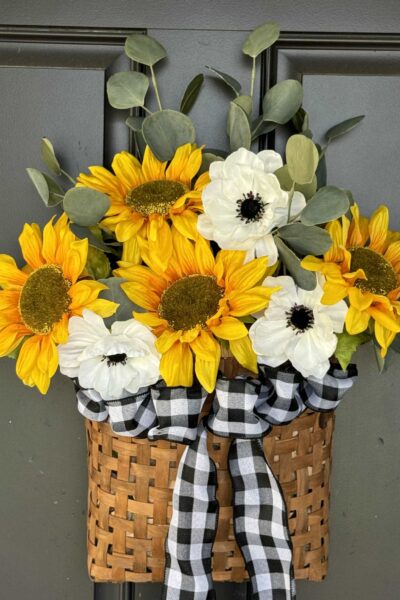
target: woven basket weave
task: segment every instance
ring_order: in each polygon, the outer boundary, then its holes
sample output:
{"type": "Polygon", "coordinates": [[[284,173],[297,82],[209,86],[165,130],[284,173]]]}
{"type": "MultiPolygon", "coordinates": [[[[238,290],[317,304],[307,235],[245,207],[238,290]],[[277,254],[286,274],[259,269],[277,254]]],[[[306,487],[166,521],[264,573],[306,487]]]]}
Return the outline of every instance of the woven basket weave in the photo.
{"type": "MultiPolygon", "coordinates": [[[[178,465],[185,446],[165,441],[154,442],[115,435],[107,423],[87,422],[89,484],[88,499],[88,569],[91,579],[97,582],[159,582],[163,580],[165,559],[164,546],[172,511],[172,493],[178,465]]],[[[264,448],[270,464],[282,487],[287,502],[294,554],[295,575],[297,579],[322,580],[327,572],[328,547],[329,487],[331,459],[331,446],[334,423],[334,414],[319,414],[308,411],[288,425],[273,428],[272,432],[264,438],[264,448]]],[[[242,557],[234,539],[232,520],[232,491],[227,462],[230,440],[209,434],[208,441],[210,455],[218,466],[218,486],[217,497],[220,505],[217,534],[213,549],[213,577],[215,581],[245,581],[247,576],[242,557]]]]}

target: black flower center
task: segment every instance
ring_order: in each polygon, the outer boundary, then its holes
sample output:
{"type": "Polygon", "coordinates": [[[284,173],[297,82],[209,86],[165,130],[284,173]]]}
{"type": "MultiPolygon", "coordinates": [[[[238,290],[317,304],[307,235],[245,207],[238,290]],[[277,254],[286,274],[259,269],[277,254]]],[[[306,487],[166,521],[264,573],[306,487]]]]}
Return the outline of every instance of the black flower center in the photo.
{"type": "Polygon", "coordinates": [[[246,224],[257,221],[261,219],[265,211],[266,204],[258,193],[255,194],[251,191],[246,194],[243,193],[243,199],[237,200],[237,217],[246,222],[246,224]]]}
{"type": "Polygon", "coordinates": [[[297,332],[295,333],[301,333],[309,329],[313,326],[314,322],[314,315],[312,309],[303,305],[299,305],[295,304],[290,310],[285,313],[287,317],[287,325],[297,332]]]}
{"type": "Polygon", "coordinates": [[[121,364],[125,365],[127,361],[127,355],[124,353],[118,353],[120,354],[116,354],[105,356],[104,355],[103,360],[107,360],[107,365],[108,367],[118,365],[116,364],[121,364]]]}

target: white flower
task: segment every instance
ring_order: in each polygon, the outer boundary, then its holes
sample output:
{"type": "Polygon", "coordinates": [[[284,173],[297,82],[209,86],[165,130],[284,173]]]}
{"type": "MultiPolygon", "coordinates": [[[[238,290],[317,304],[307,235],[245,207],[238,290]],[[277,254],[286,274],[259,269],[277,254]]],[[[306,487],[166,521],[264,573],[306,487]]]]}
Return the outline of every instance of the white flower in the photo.
{"type": "MultiPolygon", "coordinates": [[[[283,165],[281,155],[271,150],[265,150],[257,154],[241,147],[222,161],[212,162],[209,172],[211,181],[203,190],[202,197],[204,212],[198,219],[198,229],[202,236],[217,243],[222,249],[233,250],[247,250],[247,261],[257,256],[267,256],[269,266],[275,264],[278,258],[278,252],[271,231],[287,223],[289,194],[281,188],[278,179],[273,173],[283,165]]],[[[295,192],[292,200],[291,216],[298,214],[306,204],[303,194],[295,192]]]]}
{"type": "Polygon", "coordinates": [[[258,356],[258,361],[273,367],[279,366],[289,360],[295,368],[305,377],[312,375],[320,378],[326,374],[330,366],[329,359],[333,354],[337,345],[337,338],[335,334],[343,331],[345,317],[348,309],[346,303],[342,300],[333,305],[321,305],[323,290],[319,281],[315,289],[311,291],[306,291],[296,286],[292,278],[287,276],[267,277],[263,284],[272,288],[280,285],[281,289],[273,294],[263,316],[256,321],[251,327],[249,333],[255,351],[258,356]]]}
{"type": "Polygon", "coordinates": [[[72,317],[69,322],[69,337],[67,343],[58,347],[60,369],[62,373],[72,378],[78,378],[80,385],[85,388],[92,389],[99,393],[103,400],[116,400],[137,392],[140,387],[148,386],[157,382],[159,378],[160,355],[155,348],[155,336],[146,326],[133,319],[122,322],[114,322],[111,327],[111,332],[107,329],[102,318],[90,310],[84,310],[82,317],[72,317]]]}

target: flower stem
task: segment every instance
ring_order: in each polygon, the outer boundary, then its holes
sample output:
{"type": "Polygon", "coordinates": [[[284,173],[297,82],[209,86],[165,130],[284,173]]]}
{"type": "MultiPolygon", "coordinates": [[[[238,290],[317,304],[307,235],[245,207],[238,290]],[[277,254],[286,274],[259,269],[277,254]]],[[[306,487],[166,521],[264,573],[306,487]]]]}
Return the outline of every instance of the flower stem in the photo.
{"type": "Polygon", "coordinates": [[[162,109],[162,107],[159,94],[157,83],[153,66],[150,66],[151,75],[155,93],[156,95],[157,101],[159,108],[160,112],[162,109]]]}
{"type": "Polygon", "coordinates": [[[149,110],[146,106],[142,105],[141,108],[149,114],[153,114],[151,110],[149,110]]]}
{"type": "Polygon", "coordinates": [[[253,100],[253,98],[254,89],[256,70],[256,57],[253,57],[253,61],[252,68],[251,76],[250,95],[253,100]]]}
{"type": "Polygon", "coordinates": [[[76,180],[70,175],[65,171],[62,169],[61,168],[61,173],[72,183],[75,185],[76,184],[76,180]]]}

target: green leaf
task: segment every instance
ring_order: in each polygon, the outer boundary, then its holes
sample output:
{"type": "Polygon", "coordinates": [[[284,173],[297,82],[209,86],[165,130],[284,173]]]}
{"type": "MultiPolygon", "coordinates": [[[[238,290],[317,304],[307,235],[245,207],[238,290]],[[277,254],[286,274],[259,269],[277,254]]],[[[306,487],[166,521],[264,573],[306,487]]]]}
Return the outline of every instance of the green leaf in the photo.
{"type": "Polygon", "coordinates": [[[301,267],[299,258],[295,254],[279,237],[275,237],[275,242],[278,249],[280,258],[292,276],[298,286],[306,290],[313,290],[316,286],[316,276],[314,272],[308,271],[301,267]]]}
{"type": "Polygon", "coordinates": [[[87,238],[90,245],[95,247],[101,250],[106,251],[108,250],[108,247],[103,240],[102,236],[99,237],[93,233],[92,229],[95,230],[95,226],[90,228],[81,226],[74,223],[70,223],[70,229],[79,239],[83,239],[87,238]]]}
{"type": "Polygon", "coordinates": [[[145,118],[146,117],[138,116],[131,116],[127,118],[125,122],[128,127],[134,132],[140,132],[142,129],[143,122],[145,118]]]}
{"type": "Polygon", "coordinates": [[[128,109],[143,106],[145,98],[149,85],[149,80],[143,73],[129,71],[113,74],[107,82],[107,93],[109,102],[112,107],[119,109],[128,109]]]}
{"type": "Polygon", "coordinates": [[[95,225],[100,221],[107,211],[110,205],[110,201],[107,195],[94,189],[83,187],[77,187],[67,191],[64,198],[64,209],[71,221],[82,226],[88,226],[95,225]]]}
{"type": "Polygon", "coordinates": [[[300,217],[303,224],[308,225],[316,225],[325,223],[337,219],[347,212],[349,205],[349,199],[345,191],[333,186],[326,186],[319,189],[313,197],[308,202],[306,206],[303,210],[300,217]]]}
{"type": "Polygon", "coordinates": [[[121,287],[121,285],[125,280],[123,278],[113,277],[98,280],[102,283],[107,286],[107,289],[103,290],[99,293],[100,298],[106,299],[120,304],[117,310],[112,316],[105,320],[106,325],[109,327],[114,321],[125,321],[131,319],[133,311],[138,312],[143,312],[143,309],[130,301],[121,287]]]}
{"type": "Polygon", "coordinates": [[[371,335],[365,332],[354,335],[350,335],[346,330],[341,333],[337,334],[338,342],[334,355],[339,362],[342,369],[346,370],[351,360],[353,355],[359,346],[371,340],[371,335]]]}
{"type": "Polygon", "coordinates": [[[319,161],[319,154],[316,146],[310,139],[301,134],[295,134],[289,138],[286,147],[286,159],[290,176],[295,183],[304,184],[311,183],[314,177],[319,161]]]}
{"type": "Polygon", "coordinates": [[[348,119],[336,125],[331,128],[326,132],[325,137],[327,140],[329,142],[345,134],[351,130],[355,127],[364,119],[365,115],[360,115],[355,117],[348,119]]]}
{"type": "Polygon", "coordinates": [[[87,258],[86,269],[89,274],[93,279],[97,280],[107,278],[110,274],[111,268],[109,259],[103,251],[94,246],[89,245],[88,250],[88,254],[87,258]]]}
{"type": "Polygon", "coordinates": [[[199,171],[199,175],[209,170],[211,163],[215,162],[216,161],[221,161],[225,160],[221,157],[209,152],[205,152],[202,156],[202,163],[199,171]]]}
{"type": "Polygon", "coordinates": [[[191,81],[188,85],[183,96],[180,106],[180,112],[186,114],[190,111],[196,100],[198,96],[204,81],[204,74],[197,74],[191,81]]]}
{"type": "Polygon", "coordinates": [[[286,225],[278,229],[278,235],[295,251],[304,256],[310,254],[317,256],[321,255],[328,251],[332,244],[332,239],[327,231],[317,226],[307,226],[298,222],[286,225]]]}
{"type": "Polygon", "coordinates": [[[173,110],[168,109],[156,112],[145,118],[142,128],[142,133],[146,144],[150,146],[151,150],[160,161],[167,161],[172,159],[177,148],[182,145],[195,142],[196,134],[192,121],[188,116],[173,110]]]}
{"type": "MultiPolygon", "coordinates": [[[[274,174],[278,179],[281,186],[285,191],[290,191],[294,183],[290,176],[287,165],[282,165],[274,174]]],[[[306,200],[310,199],[317,191],[317,179],[315,175],[313,179],[309,184],[301,184],[295,183],[294,186],[294,190],[301,192],[305,196],[306,200]]]]}
{"type": "Polygon", "coordinates": [[[230,102],[230,106],[228,114],[227,131],[230,142],[230,150],[232,152],[242,147],[250,150],[251,142],[251,133],[249,121],[246,113],[239,105],[234,102],[230,102]]]}
{"type": "Polygon", "coordinates": [[[303,99],[303,89],[301,83],[296,80],[289,79],[278,83],[269,89],[265,95],[263,101],[263,120],[281,124],[287,123],[297,112],[301,106],[303,99]]]}
{"type": "Polygon", "coordinates": [[[27,173],[44,203],[48,207],[53,207],[61,203],[64,197],[64,191],[52,178],[38,170],[33,168],[27,168],[27,173]]]}
{"type": "Polygon", "coordinates": [[[280,26],[275,22],[266,22],[254,30],[249,34],[242,47],[243,53],[253,58],[257,57],[260,54],[275,43],[279,37],[280,33],[280,26]]]}
{"type": "Polygon", "coordinates": [[[252,113],[253,107],[253,101],[250,95],[241,95],[234,99],[233,102],[241,107],[245,112],[250,119],[252,113]]]}
{"type": "Polygon", "coordinates": [[[251,125],[252,137],[252,142],[261,135],[267,134],[276,129],[278,124],[268,121],[264,121],[263,116],[259,116],[253,121],[251,125]]]}
{"type": "Polygon", "coordinates": [[[156,40],[150,36],[141,34],[132,34],[127,37],[125,44],[125,52],[130,59],[139,63],[151,67],[162,59],[166,57],[167,54],[165,48],[156,40]]]}
{"type": "Polygon", "coordinates": [[[316,176],[318,184],[318,189],[327,185],[327,169],[326,156],[324,155],[320,158],[316,172],[316,176]]]}
{"type": "Polygon", "coordinates": [[[210,66],[206,66],[207,70],[208,69],[215,74],[221,79],[233,90],[237,97],[238,96],[239,96],[241,89],[241,84],[235,79],[231,76],[210,66]]]}
{"type": "Polygon", "coordinates": [[[51,142],[47,137],[43,137],[41,141],[41,157],[44,163],[47,167],[54,175],[59,176],[62,174],[61,167],[57,158],[55,154],[54,148],[51,142]]]}

